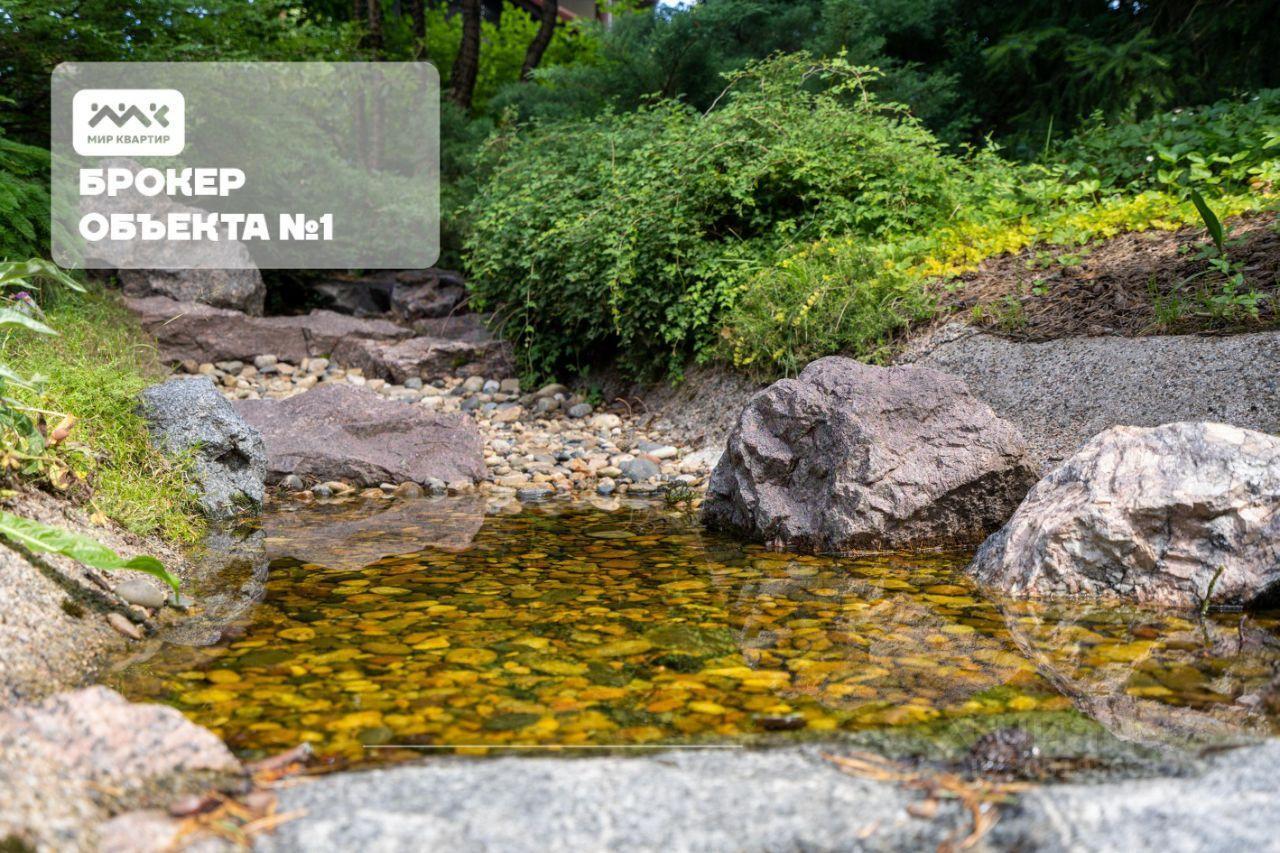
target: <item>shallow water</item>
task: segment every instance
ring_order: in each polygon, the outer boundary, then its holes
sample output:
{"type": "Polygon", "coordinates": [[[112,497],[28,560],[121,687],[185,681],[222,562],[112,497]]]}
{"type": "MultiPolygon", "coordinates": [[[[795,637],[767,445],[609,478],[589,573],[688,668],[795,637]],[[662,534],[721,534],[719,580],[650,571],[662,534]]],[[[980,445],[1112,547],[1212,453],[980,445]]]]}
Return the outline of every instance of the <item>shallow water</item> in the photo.
{"type": "Polygon", "coordinates": [[[1108,607],[1055,607],[988,600],[962,575],[967,555],[927,553],[828,558],[772,553],[702,531],[690,517],[655,506],[606,511],[584,504],[551,504],[510,515],[484,515],[483,503],[473,501],[369,502],[287,507],[264,519],[266,553],[271,559],[264,598],[224,628],[213,645],[156,644],[154,653],[115,674],[112,682],[132,699],[165,701],[221,735],[244,756],[277,751],[305,740],[343,765],[418,756],[397,744],[448,747],[463,751],[518,745],[718,744],[819,736],[1018,712],[1027,717],[1077,708],[1120,736],[1144,742],[1201,743],[1274,733],[1279,719],[1280,622],[1274,614],[1197,618],[1108,607]]]}

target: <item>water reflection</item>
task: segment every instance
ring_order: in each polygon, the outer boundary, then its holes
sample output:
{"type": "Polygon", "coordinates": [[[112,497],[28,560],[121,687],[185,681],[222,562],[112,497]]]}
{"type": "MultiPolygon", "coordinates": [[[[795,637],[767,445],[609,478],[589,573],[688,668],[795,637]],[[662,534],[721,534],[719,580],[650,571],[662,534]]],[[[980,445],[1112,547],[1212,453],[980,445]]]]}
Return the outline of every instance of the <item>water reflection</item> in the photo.
{"type": "MultiPolygon", "coordinates": [[[[1133,704],[1083,701],[1089,694],[1135,698],[1172,713],[1191,708],[1241,732],[1269,728],[1276,718],[1269,679],[1279,655],[1275,621],[1255,620],[1246,656],[1191,645],[1192,622],[1156,616],[1120,623],[1107,611],[1004,610],[979,596],[962,574],[964,555],[900,555],[839,559],[774,554],[703,533],[691,520],[653,508],[614,511],[559,504],[480,520],[475,502],[423,502],[338,505],[273,516],[265,521],[272,568],[264,600],[227,629],[217,644],[201,648],[167,645],[119,675],[115,682],[130,698],[169,701],[250,755],[311,740],[319,751],[351,761],[388,760],[413,754],[365,748],[393,743],[459,745],[660,743],[812,735],[1015,712],[1061,711],[1077,703],[1118,730],[1133,704]]],[[[1214,627],[1212,642],[1230,638],[1214,627]]]]}
{"type": "Polygon", "coordinates": [[[1075,705],[1120,738],[1140,743],[1199,747],[1265,736],[1275,731],[1280,710],[1280,623],[1275,614],[1211,614],[1203,618],[1185,614],[1158,613],[1117,606],[1056,607],[1034,602],[1017,601],[1003,604],[1011,635],[1025,657],[1075,705]]]}

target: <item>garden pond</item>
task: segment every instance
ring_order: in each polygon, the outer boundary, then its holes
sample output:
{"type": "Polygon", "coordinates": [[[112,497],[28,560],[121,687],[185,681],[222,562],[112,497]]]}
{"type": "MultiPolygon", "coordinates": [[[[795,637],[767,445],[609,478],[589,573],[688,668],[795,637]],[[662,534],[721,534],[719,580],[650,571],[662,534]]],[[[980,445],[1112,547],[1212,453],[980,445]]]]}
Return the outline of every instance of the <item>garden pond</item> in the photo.
{"type": "Polygon", "coordinates": [[[483,498],[408,501],[367,499],[277,506],[246,539],[263,553],[257,579],[218,577],[194,588],[197,602],[234,588],[255,590],[238,611],[209,635],[168,634],[112,673],[111,684],[133,699],[166,702],[217,733],[242,756],[261,756],[307,741],[336,768],[419,757],[421,747],[478,754],[513,747],[727,746],[944,726],[965,719],[1070,714],[1093,719],[1112,734],[1140,742],[1234,741],[1275,733],[1280,724],[1280,614],[1171,614],[1100,605],[1074,606],[996,600],[982,595],[963,573],[968,554],[927,552],[818,557],[773,552],[704,531],[693,516],[655,504],[550,502],[487,515],[483,498]]]}

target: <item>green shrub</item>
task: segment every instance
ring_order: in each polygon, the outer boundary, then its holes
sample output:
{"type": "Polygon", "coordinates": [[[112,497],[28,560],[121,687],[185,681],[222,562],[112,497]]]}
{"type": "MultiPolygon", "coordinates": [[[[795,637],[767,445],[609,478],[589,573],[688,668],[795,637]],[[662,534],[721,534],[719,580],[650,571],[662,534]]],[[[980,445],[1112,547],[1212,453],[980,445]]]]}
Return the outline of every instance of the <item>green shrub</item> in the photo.
{"type": "Polygon", "coordinates": [[[1260,176],[1264,163],[1280,155],[1280,89],[1266,89],[1244,99],[1223,100],[1208,106],[1169,111],[1137,123],[1107,124],[1096,118],[1053,154],[1065,182],[1093,180],[1102,188],[1126,188],[1133,190],[1194,184],[1202,187],[1220,185],[1223,190],[1241,190],[1260,176]]]}
{"type": "Polygon", "coordinates": [[[755,373],[794,375],[816,358],[844,351],[867,361],[882,361],[889,354],[888,345],[894,335],[912,324],[931,316],[934,305],[921,280],[856,238],[819,243],[782,260],[773,268],[761,272],[748,283],[729,316],[725,332],[728,352],[735,365],[755,373]]]}
{"type": "Polygon", "coordinates": [[[469,207],[468,263],[478,304],[497,311],[505,333],[516,342],[528,373],[543,375],[617,352],[624,367],[641,374],[677,370],[690,353],[707,353],[715,342],[719,317],[751,275],[791,248],[828,235],[853,235],[876,241],[944,222],[957,203],[964,169],[941,151],[931,135],[897,107],[876,102],[863,85],[873,73],[838,60],[817,60],[799,54],[773,57],[728,77],[729,86],[715,108],[705,114],[668,100],[625,115],[606,114],[591,121],[506,129],[490,141],[486,181],[469,207]]]}

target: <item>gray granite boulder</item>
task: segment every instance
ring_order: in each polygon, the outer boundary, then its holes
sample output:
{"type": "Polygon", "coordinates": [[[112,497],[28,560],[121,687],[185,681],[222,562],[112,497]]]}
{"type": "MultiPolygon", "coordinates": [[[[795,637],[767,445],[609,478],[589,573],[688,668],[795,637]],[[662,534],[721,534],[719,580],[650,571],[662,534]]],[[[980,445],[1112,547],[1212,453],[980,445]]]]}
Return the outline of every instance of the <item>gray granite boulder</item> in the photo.
{"type": "Polygon", "coordinates": [[[1280,586],[1280,438],[1227,425],[1201,422],[1179,422],[1153,428],[1115,427],[1100,433],[1043,479],[1030,492],[1007,524],[981,547],[968,571],[980,582],[1015,596],[1074,596],[1115,598],[1159,606],[1195,607],[1207,596],[1212,603],[1248,604],[1280,586]]]}
{"type": "Polygon", "coordinates": [[[197,303],[213,307],[237,310],[254,316],[263,314],[265,286],[260,273],[256,268],[238,269],[122,269],[117,274],[124,293],[131,297],[161,296],[184,302],[197,303]]]}
{"type": "Polygon", "coordinates": [[[263,500],[267,458],[262,436],[237,413],[206,376],[171,380],[145,389],[141,396],[143,413],[153,438],[160,446],[174,453],[192,452],[201,491],[200,504],[209,517],[227,519],[244,510],[260,508],[263,500]]]}
{"type": "Polygon", "coordinates": [[[1035,480],[1019,431],[970,394],[962,381],[932,370],[906,367],[880,368],[835,356],[810,363],[797,378],[781,380],[749,399],[710,479],[703,516],[710,527],[733,531],[776,547],[823,552],[979,541],[1006,520],[1035,480]]]}
{"type": "Polygon", "coordinates": [[[233,404],[243,417],[262,433],[266,443],[268,476],[273,483],[292,473],[312,482],[336,480],[372,487],[384,482],[416,482],[422,484],[433,478],[447,482],[480,480],[485,474],[483,439],[473,420],[463,415],[431,412],[409,404],[385,398],[367,388],[341,383],[328,383],[284,400],[241,400],[233,404]]]}
{"type": "Polygon", "coordinates": [[[462,306],[466,299],[465,281],[459,273],[447,270],[432,268],[418,271],[408,271],[398,274],[391,296],[391,307],[397,316],[408,321],[430,318],[440,318],[453,314],[462,306]]]}

